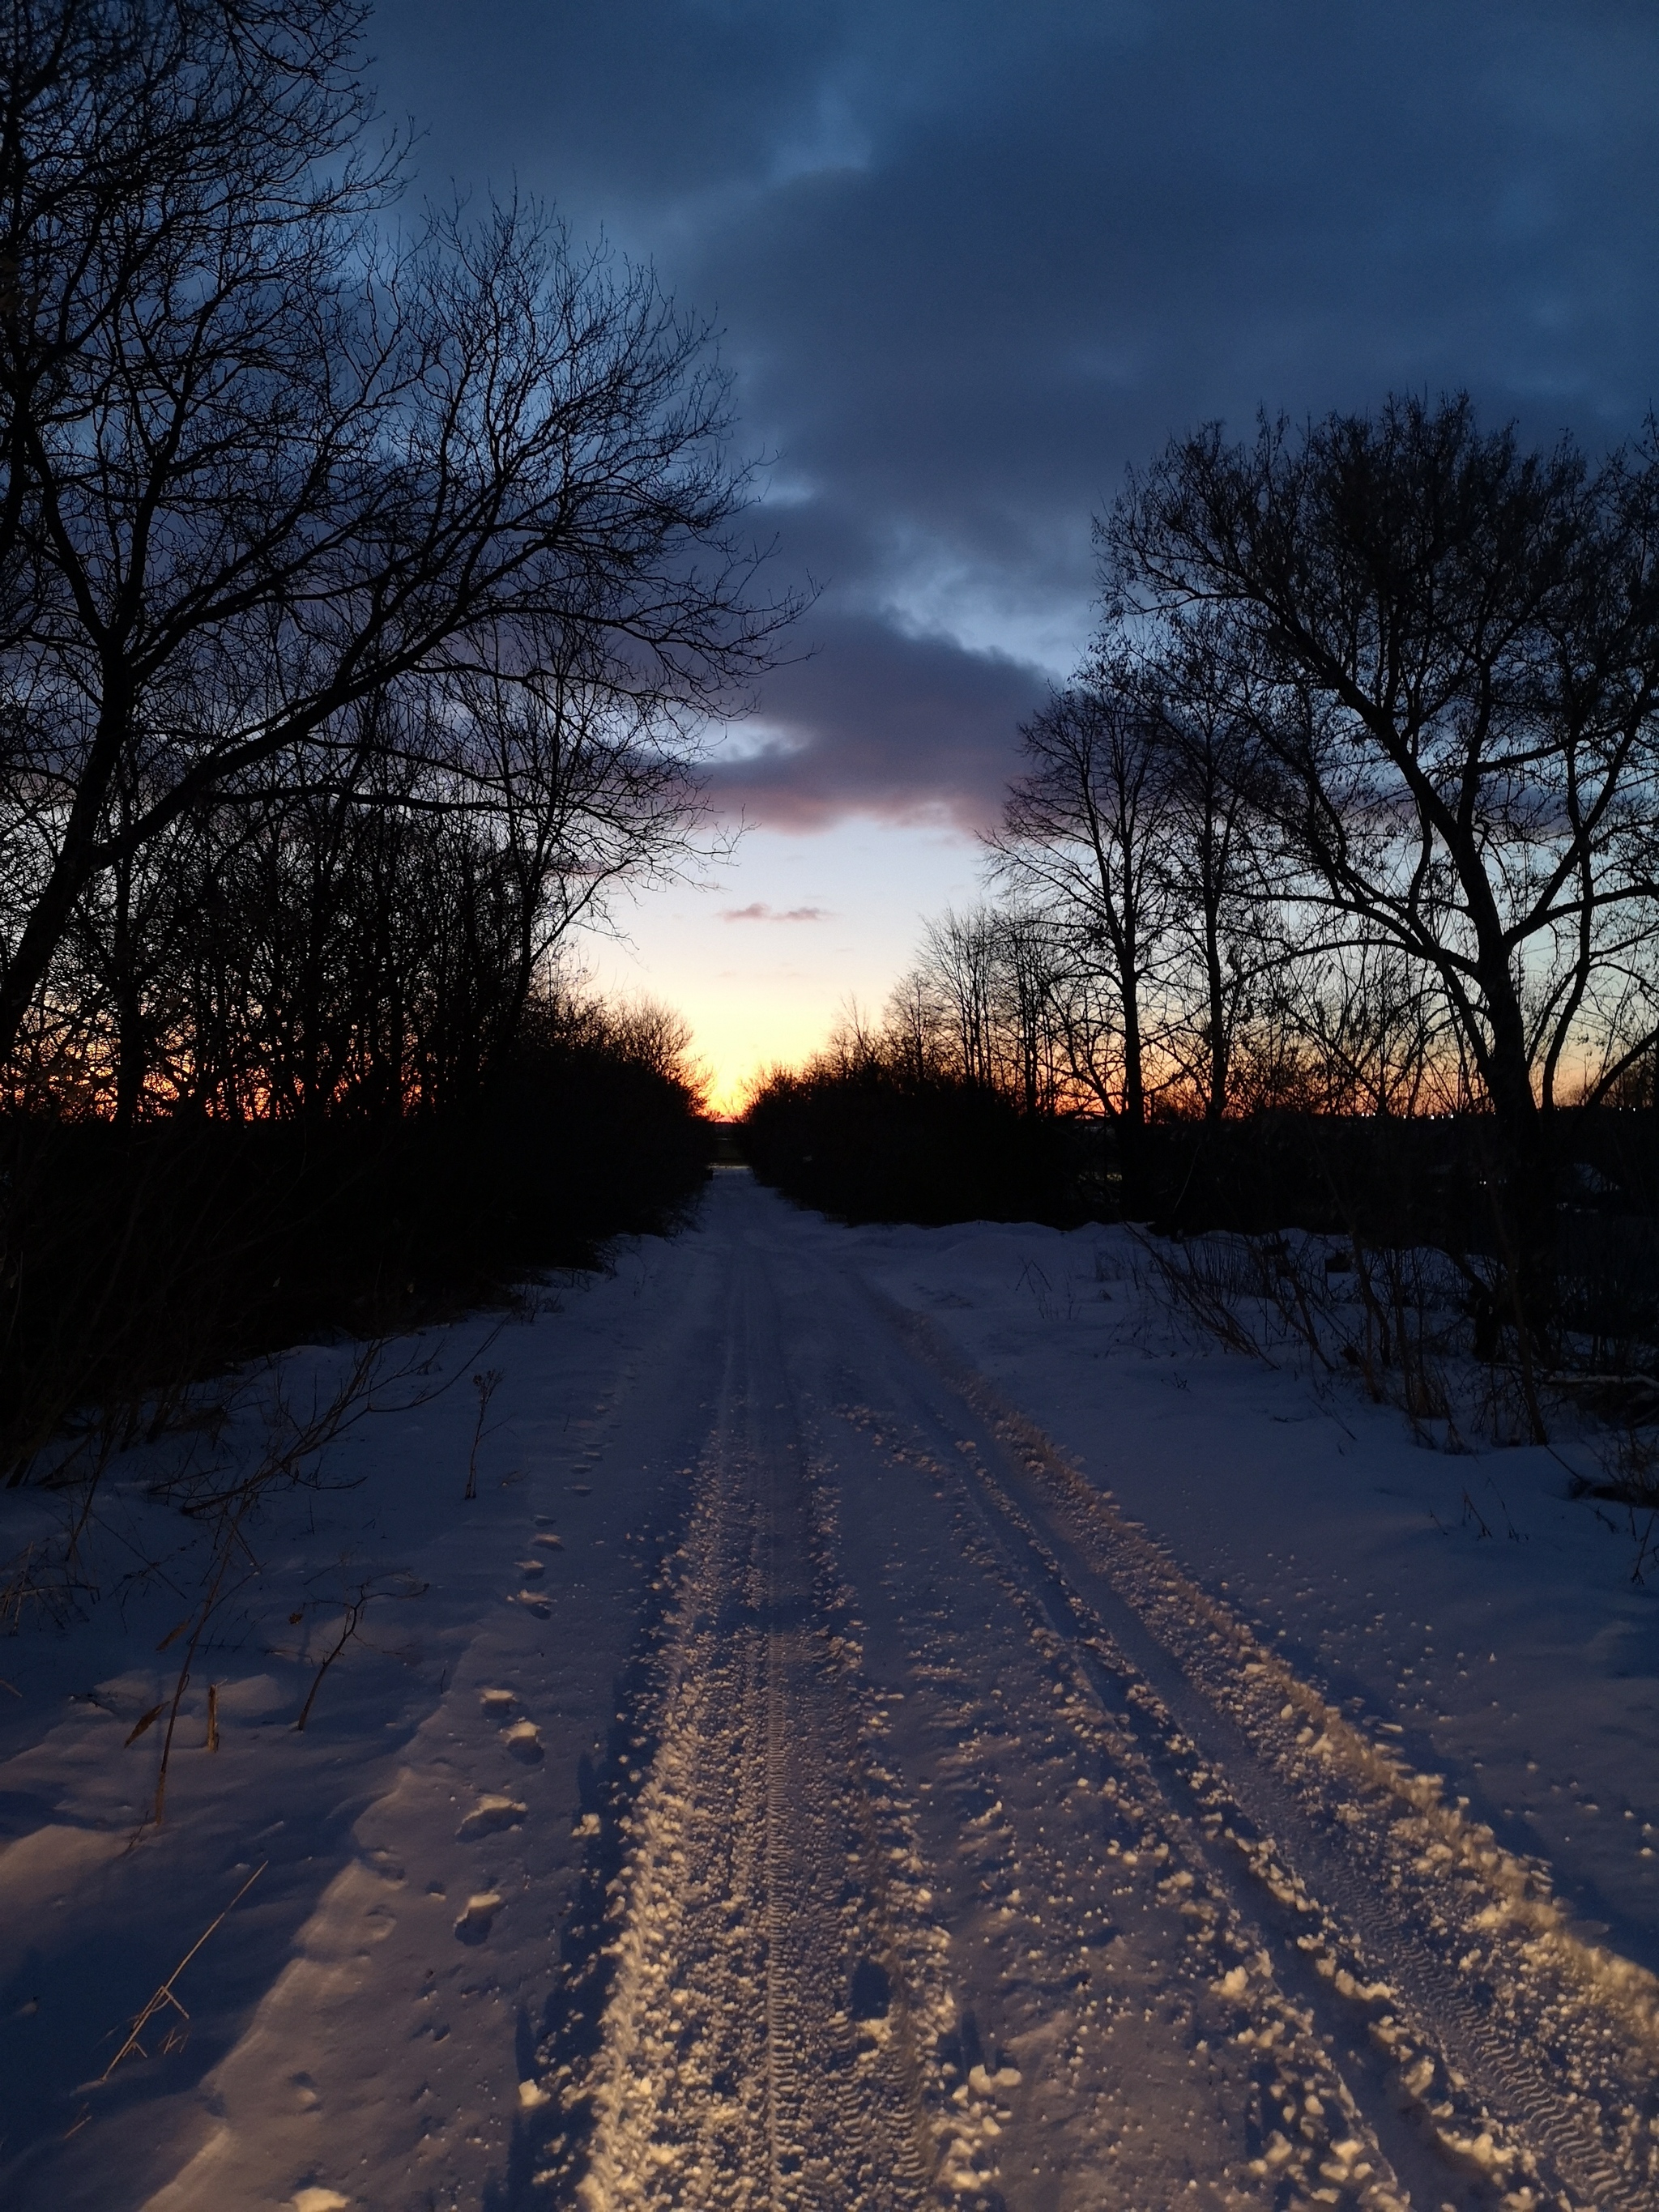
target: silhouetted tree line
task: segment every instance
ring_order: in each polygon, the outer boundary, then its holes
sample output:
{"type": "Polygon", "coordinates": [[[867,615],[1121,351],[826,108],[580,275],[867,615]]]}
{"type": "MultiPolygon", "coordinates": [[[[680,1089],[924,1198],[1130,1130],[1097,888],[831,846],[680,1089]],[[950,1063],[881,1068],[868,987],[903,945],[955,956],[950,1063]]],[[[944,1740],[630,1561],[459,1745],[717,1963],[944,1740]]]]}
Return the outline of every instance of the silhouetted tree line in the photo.
{"type": "Polygon", "coordinates": [[[1100,1133],[1079,1121],[1024,1109],[1021,1101],[992,1082],[960,1074],[947,1066],[908,1063],[884,1036],[871,1036],[853,1024],[802,1072],[778,1072],[765,1080],[749,1100],[740,1133],[744,1154],[757,1176],[800,1201],[853,1222],[903,1220],[937,1224],[964,1218],[1037,1219],[1070,1227],[1114,1208],[1100,1133]]]}
{"type": "Polygon", "coordinates": [[[1659,1073],[1659,451],[1651,437],[1594,464],[1570,441],[1532,453],[1510,430],[1483,431],[1462,397],[1432,404],[1411,397],[1294,429],[1279,418],[1235,445],[1215,425],[1173,441],[1097,525],[1101,622],[1082,666],[1020,732],[1024,762],[988,846],[989,902],[934,924],[867,1048],[896,1079],[990,1092],[1023,1116],[1088,1115],[1104,1125],[1130,1210],[1170,1219],[1255,1212],[1282,1173],[1231,1124],[1457,1116],[1466,1133],[1396,1146],[1375,1182],[1395,1188],[1401,1235],[1431,1207],[1430,1167],[1455,1149],[1482,1220],[1458,1197],[1458,1231],[1506,1253],[1528,1328],[1547,1329],[1553,1304],[1552,1252],[1576,1154],[1632,1147],[1585,1136],[1588,1116],[1652,1112],[1659,1073]],[[1407,1156],[1422,1163],[1408,1200],[1397,1170],[1407,1156]]]}
{"type": "MultiPolygon", "coordinates": [[[[182,1409],[188,1384],[245,1357],[300,1340],[385,1336],[482,1302],[499,1304],[517,1280],[551,1262],[591,1263],[600,1241],[620,1232],[656,1231],[675,1219],[702,1181],[707,1146],[697,1092],[684,1074],[687,1036],[675,1018],[644,1009],[618,1016],[591,1004],[536,1002],[509,1062],[471,1105],[429,1115],[334,1120],[155,1116],[122,1136],[106,1121],[14,1115],[0,1125],[0,1172],[6,1196],[5,1358],[0,1369],[0,1480],[21,1481],[56,1462],[39,1457],[70,1423],[78,1431],[95,1412],[97,1440],[133,1441],[182,1409]]],[[[64,1462],[79,1480],[86,1455],[64,1462]]]]}
{"type": "MultiPolygon", "coordinates": [[[[35,0],[7,13],[0,124],[0,1078],[17,1168],[6,1224],[6,1283],[27,1303],[39,1224],[95,1180],[119,1250],[170,1234],[138,1162],[183,1158],[189,1131],[218,1163],[304,1156],[306,1192],[327,1186],[326,1150],[386,1161],[394,1131],[491,1125],[534,1145],[545,1225],[552,1161],[593,1119],[569,1087],[629,1091],[638,1158],[601,1147],[616,1180],[597,1208],[600,1154],[560,1164],[583,1192],[559,1217],[579,1243],[661,1182],[651,1160],[690,1158],[676,1133],[695,1104],[684,1067],[646,1068],[613,1023],[573,1047],[558,956],[573,925],[601,918],[615,887],[682,866],[698,839],[697,733],[740,698],[791,608],[757,597],[724,382],[702,329],[676,311],[647,270],[576,251],[556,222],[525,204],[401,209],[404,146],[382,133],[357,71],[367,9],[340,0],[35,0]],[[297,1149],[220,1143],[226,1129],[302,1126],[297,1149]]],[[[392,1171],[407,1221],[421,1208],[414,1166],[392,1171]]],[[[204,1181],[234,1212],[237,1181],[216,1164],[204,1181]]],[[[275,1234],[284,1166],[258,1200],[275,1234]]],[[[34,1323],[15,1320],[8,1358],[21,1358],[34,1323]]]]}

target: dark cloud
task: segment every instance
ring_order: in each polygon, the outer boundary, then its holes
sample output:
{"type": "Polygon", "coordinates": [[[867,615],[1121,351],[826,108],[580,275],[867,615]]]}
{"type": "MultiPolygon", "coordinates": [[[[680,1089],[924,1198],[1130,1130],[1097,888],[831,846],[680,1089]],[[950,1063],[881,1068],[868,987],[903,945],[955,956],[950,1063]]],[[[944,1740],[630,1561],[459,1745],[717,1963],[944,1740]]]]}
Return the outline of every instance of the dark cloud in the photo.
{"type": "Polygon", "coordinates": [[[819,645],[812,659],[779,670],[768,682],[762,732],[740,732],[738,757],[717,760],[712,773],[713,793],[724,806],[771,827],[804,830],[822,828],[851,810],[896,821],[945,822],[969,832],[988,824],[1012,768],[1017,726],[1039,703],[1046,687],[1036,672],[1006,656],[964,651],[947,640],[904,635],[877,616],[837,616],[820,607],[811,624],[819,645]]]}
{"type": "Polygon", "coordinates": [[[774,825],[810,828],[848,810],[981,823],[1013,763],[1014,729],[1087,628],[1090,515],[1173,429],[1220,416],[1243,429],[1258,404],[1297,414],[1368,403],[1392,386],[1473,388],[1484,410],[1544,439],[1569,426],[1593,446],[1632,434],[1659,388],[1658,11],[1599,0],[536,0],[458,10],[430,0],[388,0],[374,29],[386,105],[428,119],[424,179],[476,178],[553,195],[575,225],[652,255],[678,295],[720,320],[749,442],[777,453],[771,513],[782,567],[824,586],[803,634],[817,649],[767,689],[763,745],[719,768],[721,796],[774,825]]]}

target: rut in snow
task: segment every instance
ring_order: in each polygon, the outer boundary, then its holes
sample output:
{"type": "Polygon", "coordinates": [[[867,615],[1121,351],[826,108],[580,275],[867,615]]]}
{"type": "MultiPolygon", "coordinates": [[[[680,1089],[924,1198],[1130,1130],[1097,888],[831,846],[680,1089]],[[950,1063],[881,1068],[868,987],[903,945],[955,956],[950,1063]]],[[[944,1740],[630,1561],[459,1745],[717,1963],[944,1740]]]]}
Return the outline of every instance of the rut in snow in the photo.
{"type": "Polygon", "coordinates": [[[535,2201],[611,2208],[896,2212],[948,2203],[998,2212],[1313,2206],[1634,2212],[1659,2196],[1659,1993],[1649,1976],[1578,1936],[1552,1897],[1545,1869],[1515,1858],[1352,1716],[1337,1711],[1091,1485],[921,1323],[757,1211],[732,1241],[722,1387],[635,1740],[651,1745],[623,1821],[623,1860],[609,1892],[610,1979],[596,2050],[544,2082],[567,2128],[535,2201]]]}
{"type": "Polygon", "coordinates": [[[562,2197],[598,2211],[683,2206],[701,2212],[777,2204],[893,2212],[926,2202],[929,2155],[917,2051],[916,1982],[887,1919],[890,1852],[863,1753],[852,1682],[821,1601],[810,1495],[762,1284],[747,1270],[733,1280],[720,1413],[702,1462],[653,1700],[657,1753],[625,1820],[628,1856],[612,1891],[612,1977],[598,2048],[586,2078],[551,2085],[566,2104],[587,2112],[582,2154],[549,2175],[562,2197]]]}
{"type": "MultiPolygon", "coordinates": [[[[1544,1865],[1502,1849],[1460,1800],[1390,1746],[1395,1713],[1343,1705],[1151,1538],[909,1310],[873,1293],[864,1264],[903,1293],[903,1247],[850,1239],[731,1181],[619,1358],[598,1413],[586,1372],[573,1402],[592,1424],[566,1442],[550,1389],[534,1503],[557,1510],[561,1542],[509,1567],[507,1511],[460,1546],[440,1514],[430,1556],[475,1644],[232,2052],[215,2067],[193,2144],[167,2080],[91,2128],[28,2145],[30,2203],[210,2204],[363,2191],[363,2202],[619,2212],[1632,2212],[1659,2203],[1659,1988],[1571,1923],[1544,1865]]],[[[1104,1366],[1089,1427],[1105,1430],[1126,1373],[1104,1366]]],[[[1218,1461],[1204,1498],[1226,1486],[1228,1434],[1210,1425],[1218,1461]]]]}
{"type": "Polygon", "coordinates": [[[1103,1702],[1121,1711],[1172,1798],[1194,1814],[1222,1880],[1276,1935],[1281,1978],[1304,1990],[1322,2025],[1364,2039],[1387,2059],[1389,2101],[1409,2110],[1445,2169],[1516,2212],[1536,2204],[1640,2212],[1659,2197],[1659,1987],[1650,1974],[1578,1936],[1551,1894],[1547,1869],[1510,1855],[1444,1796],[1437,1777],[1419,1774],[1302,1680],[1229,1609],[1200,1589],[915,1316],[887,1307],[884,1316],[979,1433],[949,1448],[1008,1575],[1060,1634],[1103,1702]]]}

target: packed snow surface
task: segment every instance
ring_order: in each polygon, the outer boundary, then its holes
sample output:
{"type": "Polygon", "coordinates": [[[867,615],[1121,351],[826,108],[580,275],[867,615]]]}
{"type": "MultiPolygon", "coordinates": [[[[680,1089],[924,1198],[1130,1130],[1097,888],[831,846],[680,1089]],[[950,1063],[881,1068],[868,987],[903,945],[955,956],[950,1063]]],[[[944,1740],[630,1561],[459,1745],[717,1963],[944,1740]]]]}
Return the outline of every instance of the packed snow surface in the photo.
{"type": "MultiPolygon", "coordinates": [[[[574,2207],[590,2212],[1222,2207],[1649,2208],[1659,2202],[1659,1778],[1655,1606],[1620,1517],[1572,1498],[1564,1460],[1545,1449],[1452,1455],[1419,1447],[1389,1409],[1184,1339],[1143,1289],[1124,1231],[848,1229],[798,1212],[733,1170],[717,1175],[694,1231],[628,1247],[527,1323],[434,1331],[415,1347],[424,1385],[360,1421],[251,1531],[242,1584],[194,1661],[174,1733],[164,1823],[140,1832],[173,1690],[195,1554],[139,1452],[110,1478],[90,1596],[6,1644],[0,1701],[0,2200],[29,2212],[574,2207]]],[[[326,1392],[349,1349],[291,1355],[283,1389],[326,1392]]],[[[8,1549],[51,1534],[41,1501],[21,1495],[8,1549]]]]}

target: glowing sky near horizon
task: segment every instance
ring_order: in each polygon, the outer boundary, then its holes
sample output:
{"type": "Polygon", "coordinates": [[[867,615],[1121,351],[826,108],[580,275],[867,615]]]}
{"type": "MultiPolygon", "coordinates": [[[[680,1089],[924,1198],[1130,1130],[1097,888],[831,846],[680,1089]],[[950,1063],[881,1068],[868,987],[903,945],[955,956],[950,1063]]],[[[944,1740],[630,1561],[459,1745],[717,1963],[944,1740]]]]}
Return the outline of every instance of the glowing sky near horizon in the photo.
{"type": "Polygon", "coordinates": [[[705,887],[653,890],[617,914],[629,941],[591,939],[584,957],[605,987],[672,1000],[690,1017],[723,1107],[758,1066],[800,1057],[824,1036],[849,994],[875,1007],[912,957],[923,917],[975,894],[975,842],[1016,763],[1017,724],[1073,662],[1091,626],[1090,519],[1170,434],[1218,416],[1244,432],[1260,404],[1295,415],[1370,404],[1391,387],[1472,389],[1483,412],[1542,442],[1569,427],[1592,448],[1636,434],[1659,388],[1659,11],[1644,0],[381,0],[369,36],[384,111],[419,118],[417,198],[461,185],[550,198],[574,234],[652,260],[678,302],[720,326],[744,452],[767,457],[757,529],[776,541],[775,578],[817,590],[793,648],[712,776],[717,805],[759,826],[705,887]]]}
{"type": "Polygon", "coordinates": [[[647,996],[672,1003],[691,1022],[716,1113],[737,1112],[750,1080],[772,1066],[797,1064],[814,1051],[852,1005],[877,1014],[897,973],[908,963],[925,917],[975,895],[977,848],[958,830],[853,818],[808,836],[755,830],[743,841],[731,866],[714,872],[705,884],[653,890],[620,916],[626,939],[587,939],[584,951],[597,984],[623,997],[647,996]]]}

